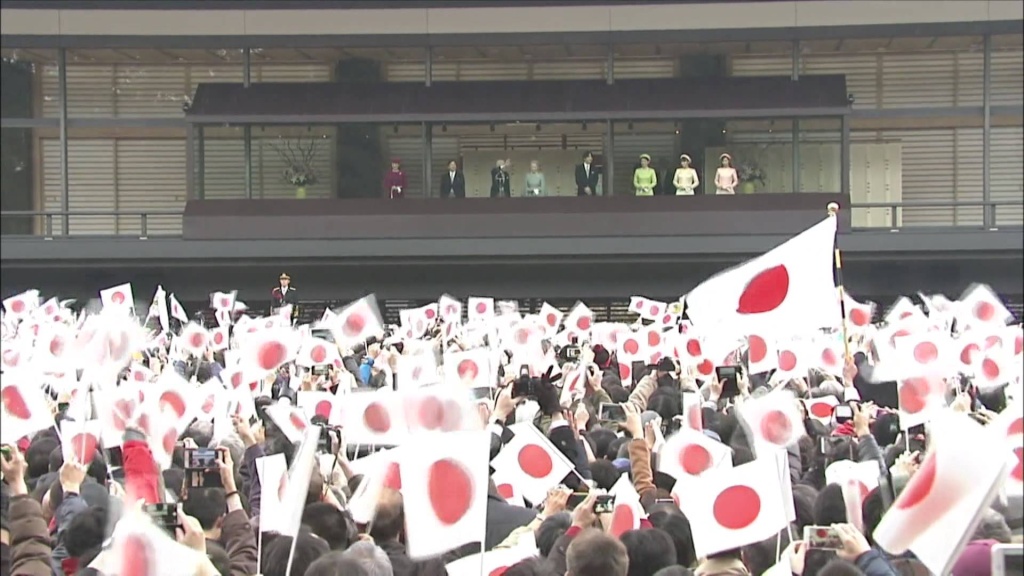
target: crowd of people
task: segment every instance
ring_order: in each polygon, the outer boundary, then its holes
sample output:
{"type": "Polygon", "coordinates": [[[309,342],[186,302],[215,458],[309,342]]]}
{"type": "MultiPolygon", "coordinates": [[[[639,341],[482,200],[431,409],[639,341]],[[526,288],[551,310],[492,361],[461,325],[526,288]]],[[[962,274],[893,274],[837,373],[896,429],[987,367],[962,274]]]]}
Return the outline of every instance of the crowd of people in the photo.
{"type": "Polygon", "coordinates": [[[799,359],[786,341],[751,332],[739,339],[701,322],[696,292],[692,320],[684,306],[634,296],[635,325],[596,323],[582,302],[566,312],[545,305],[538,314],[523,314],[490,298],[452,299],[401,312],[401,325],[384,326],[371,296],[331,311],[311,326],[293,326],[287,275],[282,275],[272,316],[250,317],[232,291],[211,294],[216,326],[193,323],[174,297],[158,288],[148,314],[135,314],[130,284],[101,290],[102,312],[85,313],[31,291],[4,300],[2,423],[2,575],[58,575],[471,576],[889,575],[933,573],[988,576],[1001,547],[1022,541],[1021,328],[993,294],[978,286],[956,302],[927,296],[918,305],[905,298],[876,325],[852,299],[844,307],[845,322],[804,338],[799,359]],[[891,356],[911,340],[918,362],[943,361],[943,371],[915,372],[891,356]],[[922,358],[922,342],[936,347],[935,357],[922,358]]]}

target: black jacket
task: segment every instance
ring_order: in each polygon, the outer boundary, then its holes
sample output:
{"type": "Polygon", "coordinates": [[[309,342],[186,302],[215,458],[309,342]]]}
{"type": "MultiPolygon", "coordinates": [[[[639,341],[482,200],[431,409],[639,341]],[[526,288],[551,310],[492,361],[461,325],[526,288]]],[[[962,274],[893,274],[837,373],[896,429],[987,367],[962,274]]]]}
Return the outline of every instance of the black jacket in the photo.
{"type": "Polygon", "coordinates": [[[452,197],[461,198],[465,198],[465,178],[464,173],[460,170],[456,170],[453,180],[448,169],[443,172],[441,183],[441,198],[447,198],[452,197]]]}
{"type": "Polygon", "coordinates": [[[490,197],[511,197],[511,182],[509,173],[503,169],[494,166],[491,171],[491,180],[490,197]]]}
{"type": "Polygon", "coordinates": [[[272,306],[275,308],[280,308],[286,305],[297,305],[299,301],[297,294],[297,290],[291,286],[283,294],[280,285],[272,290],[272,306]]]}
{"type": "Polygon", "coordinates": [[[576,166],[575,173],[575,181],[577,188],[577,195],[588,195],[588,193],[583,189],[589,187],[591,191],[589,195],[595,195],[599,179],[599,176],[595,167],[592,163],[590,166],[589,179],[583,163],[576,166]]]}

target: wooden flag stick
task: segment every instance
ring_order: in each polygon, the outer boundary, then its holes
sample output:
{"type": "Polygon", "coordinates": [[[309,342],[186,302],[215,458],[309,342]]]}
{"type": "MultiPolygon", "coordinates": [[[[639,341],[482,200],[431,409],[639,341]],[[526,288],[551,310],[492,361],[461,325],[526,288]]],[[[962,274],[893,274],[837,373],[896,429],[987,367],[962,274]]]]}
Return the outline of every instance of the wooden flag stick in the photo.
{"type": "MultiPolygon", "coordinates": [[[[842,317],[842,323],[841,323],[844,348],[844,357],[847,362],[851,359],[847,325],[847,318],[845,302],[845,292],[842,272],[841,255],[838,240],[838,231],[834,248],[834,262],[837,290],[839,298],[842,317]]],[[[830,202],[827,206],[827,213],[830,218],[836,218],[840,207],[838,203],[830,202]]]]}

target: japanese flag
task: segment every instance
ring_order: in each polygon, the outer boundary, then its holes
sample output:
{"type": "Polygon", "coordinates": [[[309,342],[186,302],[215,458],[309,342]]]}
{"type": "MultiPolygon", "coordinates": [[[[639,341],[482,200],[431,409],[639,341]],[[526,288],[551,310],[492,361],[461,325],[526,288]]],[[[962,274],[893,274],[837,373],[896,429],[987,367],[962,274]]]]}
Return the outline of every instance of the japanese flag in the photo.
{"type": "Polygon", "coordinates": [[[412,436],[405,446],[407,451],[402,464],[403,488],[406,517],[407,550],[409,557],[414,559],[436,556],[468,542],[477,541],[486,530],[488,478],[488,463],[490,447],[490,434],[484,431],[437,434],[421,434],[412,436]]]}
{"type": "Polygon", "coordinates": [[[835,406],[839,405],[839,401],[833,396],[826,396],[818,398],[803,400],[809,416],[815,420],[826,426],[832,425],[832,416],[835,406]]]}
{"type": "Polygon", "coordinates": [[[499,495],[509,504],[516,506],[527,507],[521,491],[517,487],[515,483],[515,477],[506,475],[496,471],[491,477],[495,484],[496,489],[499,495]]]}
{"type": "Polygon", "coordinates": [[[872,302],[860,303],[848,294],[844,292],[844,310],[847,322],[847,327],[861,330],[865,329],[872,324],[875,306],[872,302]]]}
{"type": "Polygon", "coordinates": [[[467,302],[468,318],[469,322],[478,322],[482,323],[491,320],[495,315],[493,298],[477,297],[469,297],[467,302]]]}
{"type": "Polygon", "coordinates": [[[408,437],[408,428],[405,422],[401,395],[386,389],[377,391],[352,393],[345,396],[342,416],[346,439],[351,444],[386,445],[398,445],[408,437]]]}
{"type": "Polygon", "coordinates": [[[540,308],[539,319],[544,327],[546,335],[550,337],[556,334],[565,314],[545,301],[540,308]]]}
{"type": "Polygon", "coordinates": [[[995,438],[995,442],[1004,446],[1008,464],[1004,487],[1007,496],[1024,497],[1024,415],[1024,409],[1017,403],[1005,409],[990,425],[991,432],[995,438]]]}
{"type": "Polygon", "coordinates": [[[299,339],[296,333],[289,328],[275,328],[268,330],[263,330],[247,335],[241,343],[239,365],[247,374],[264,375],[277,369],[282,365],[294,359],[298,351],[299,345],[299,339]]]}
{"type": "Polygon", "coordinates": [[[102,447],[101,440],[101,428],[102,424],[100,420],[77,421],[64,419],[61,423],[60,436],[64,462],[76,462],[84,466],[89,466],[97,453],[98,449],[102,447]]]}
{"type": "Polygon", "coordinates": [[[939,416],[944,410],[946,406],[946,395],[949,389],[944,379],[934,376],[907,378],[897,382],[897,391],[899,420],[901,429],[906,430],[915,426],[926,423],[939,416]]]}
{"type": "Polygon", "coordinates": [[[444,381],[446,385],[467,388],[474,388],[488,386],[493,387],[495,384],[490,365],[489,349],[485,348],[476,348],[468,351],[446,353],[443,358],[444,381]]]}
{"type": "Polygon", "coordinates": [[[640,497],[627,474],[622,474],[608,493],[614,497],[614,506],[608,532],[613,536],[617,538],[626,532],[640,528],[641,520],[647,516],[640,502],[640,497]]]}
{"type": "Polygon", "coordinates": [[[443,321],[449,323],[462,324],[462,306],[461,302],[453,297],[446,294],[441,296],[438,302],[438,312],[443,321]]]}
{"type": "Polygon", "coordinates": [[[403,391],[437,383],[440,381],[435,355],[429,349],[405,354],[399,357],[397,363],[397,384],[403,391]]]}
{"type": "Polygon", "coordinates": [[[332,364],[334,359],[338,356],[337,347],[332,343],[320,338],[310,337],[306,337],[302,342],[296,357],[296,364],[303,367],[310,368],[316,366],[332,364]]]}
{"type": "Polygon", "coordinates": [[[668,308],[666,303],[653,300],[640,296],[632,296],[630,299],[629,311],[636,313],[642,318],[650,320],[658,320],[666,312],[668,308]]]}
{"type": "Polygon", "coordinates": [[[127,311],[134,311],[134,302],[131,283],[126,283],[99,291],[100,298],[104,309],[115,309],[127,311]]]}
{"type": "Polygon", "coordinates": [[[710,438],[703,433],[684,426],[675,434],[667,439],[658,456],[658,469],[678,479],[684,476],[699,476],[715,468],[732,466],[731,448],[710,438]]]}
{"type": "Polygon", "coordinates": [[[450,432],[482,429],[479,413],[469,400],[469,396],[463,390],[440,386],[430,386],[403,393],[402,397],[406,424],[412,434],[423,432],[450,432]]]}
{"type": "Polygon", "coordinates": [[[255,460],[256,469],[261,485],[261,504],[259,526],[260,532],[277,532],[279,528],[278,523],[288,513],[284,508],[284,498],[288,485],[288,475],[287,464],[284,454],[273,454],[275,455],[262,457],[255,460]]]}
{"type": "Polygon", "coordinates": [[[181,348],[193,356],[197,357],[201,357],[209,345],[210,341],[209,333],[202,327],[195,323],[188,323],[182,330],[181,334],[178,337],[178,343],[181,348]]]}
{"type": "Polygon", "coordinates": [[[211,293],[210,298],[210,305],[213,310],[224,310],[229,312],[233,310],[237,294],[237,291],[225,292],[218,292],[211,293]]]}
{"type": "Polygon", "coordinates": [[[747,400],[738,407],[740,417],[747,430],[756,454],[760,457],[772,454],[774,449],[785,448],[797,442],[805,432],[802,419],[796,399],[786,391],[778,390],[760,398],[747,400]]]}
{"type": "Polygon", "coordinates": [[[316,390],[318,391],[298,391],[297,396],[297,406],[311,422],[314,417],[320,417],[330,425],[340,425],[342,420],[342,398],[326,391],[316,390]]]}
{"type": "Polygon", "coordinates": [[[956,317],[958,324],[963,327],[1004,326],[1013,319],[1013,315],[1007,309],[998,296],[990,287],[980,284],[975,284],[964,293],[954,307],[958,310],[956,317]]]}
{"type": "Polygon", "coordinates": [[[546,497],[548,490],[561,483],[566,476],[573,470],[573,466],[561,452],[530,422],[524,422],[508,427],[515,435],[501,450],[490,464],[496,472],[500,472],[521,490],[523,496],[531,502],[542,502],[546,497]]]}
{"type": "Polygon", "coordinates": [[[293,443],[301,441],[305,433],[309,430],[314,427],[310,424],[309,419],[303,409],[293,406],[286,402],[279,402],[276,404],[264,407],[264,412],[267,416],[281,431],[289,441],[293,443]]]}
{"type": "Polygon", "coordinates": [[[174,294],[169,295],[170,305],[170,315],[184,324],[189,322],[189,318],[185,310],[174,294]]]}
{"type": "Polygon", "coordinates": [[[898,555],[910,550],[934,574],[947,574],[977,526],[982,513],[994,500],[1002,483],[1007,465],[1005,445],[991,441],[991,434],[967,416],[948,411],[933,421],[930,431],[932,444],[920,467],[883,517],[873,534],[875,542],[890,554],[898,555]]]}
{"type": "Polygon", "coordinates": [[[570,311],[565,320],[565,330],[580,337],[589,334],[593,324],[593,313],[583,302],[578,302],[570,311]]]}
{"type": "Polygon", "coordinates": [[[377,335],[382,331],[383,325],[374,295],[369,295],[350,304],[335,317],[330,328],[334,336],[335,342],[345,345],[353,344],[377,335]]]}
{"type": "Polygon", "coordinates": [[[740,334],[748,334],[763,331],[778,332],[783,328],[792,334],[815,331],[820,328],[838,326],[842,318],[840,304],[835,287],[833,261],[836,231],[836,218],[829,217],[761,256],[719,274],[703,282],[686,295],[687,313],[696,327],[714,327],[740,334]]]}
{"type": "Polygon", "coordinates": [[[680,497],[680,507],[691,523],[695,553],[700,557],[758,542],[774,536],[789,524],[783,498],[792,496],[784,490],[780,469],[780,459],[770,455],[737,467],[716,469],[690,481],[686,497],[680,497]]]}
{"type": "Polygon", "coordinates": [[[49,405],[49,399],[30,375],[8,373],[0,385],[0,401],[2,401],[2,426],[0,426],[0,441],[4,444],[13,444],[23,437],[53,426],[54,418],[49,405]]]}
{"type": "Polygon", "coordinates": [[[10,319],[18,320],[31,314],[39,305],[40,298],[38,290],[29,290],[14,296],[12,296],[3,301],[3,307],[10,319]]]}

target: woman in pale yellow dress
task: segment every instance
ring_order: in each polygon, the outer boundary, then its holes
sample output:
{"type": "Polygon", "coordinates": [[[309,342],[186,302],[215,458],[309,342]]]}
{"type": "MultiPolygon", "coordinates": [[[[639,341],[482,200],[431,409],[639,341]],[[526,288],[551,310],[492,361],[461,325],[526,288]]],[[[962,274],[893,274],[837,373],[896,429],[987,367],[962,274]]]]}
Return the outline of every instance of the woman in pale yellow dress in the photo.
{"type": "Polygon", "coordinates": [[[732,159],[729,154],[723,153],[720,157],[720,166],[717,170],[715,176],[716,194],[721,195],[735,195],[735,189],[739,182],[737,173],[735,169],[732,165],[732,159]]]}
{"type": "Polygon", "coordinates": [[[673,179],[673,184],[676,190],[676,195],[693,195],[696,188],[700,182],[696,170],[691,167],[692,159],[686,154],[680,155],[680,162],[681,166],[676,169],[673,179]]]}

